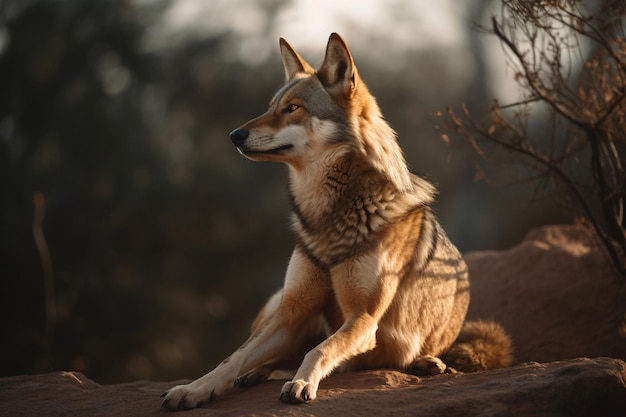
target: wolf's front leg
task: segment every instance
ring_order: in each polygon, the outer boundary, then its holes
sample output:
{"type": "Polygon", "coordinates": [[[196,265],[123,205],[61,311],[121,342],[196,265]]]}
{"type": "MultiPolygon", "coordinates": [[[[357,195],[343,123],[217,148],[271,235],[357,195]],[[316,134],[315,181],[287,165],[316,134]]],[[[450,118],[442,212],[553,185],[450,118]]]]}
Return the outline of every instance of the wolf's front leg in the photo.
{"type": "Polygon", "coordinates": [[[284,321],[280,320],[280,316],[285,314],[279,310],[272,313],[268,318],[249,338],[241,347],[212,371],[200,378],[188,384],[175,386],[163,394],[162,407],[172,410],[185,410],[195,408],[202,403],[207,402],[235,387],[237,378],[259,367],[279,361],[284,356],[289,354],[290,344],[299,339],[300,333],[291,331],[284,321]]]}
{"type": "Polygon", "coordinates": [[[296,249],[290,261],[283,290],[271,298],[260,314],[250,337],[241,347],[212,371],[200,378],[188,384],[175,386],[163,394],[162,407],[172,410],[184,410],[194,408],[201,404],[211,400],[234,387],[237,378],[254,370],[279,362],[284,358],[294,356],[294,346],[302,346],[302,341],[311,337],[311,333],[319,330],[319,313],[326,299],[329,295],[328,285],[319,285],[329,278],[296,249]]]}
{"type": "Polygon", "coordinates": [[[393,299],[398,283],[397,274],[377,274],[371,267],[372,263],[364,256],[360,262],[352,262],[342,267],[336,267],[332,272],[333,288],[345,319],[343,325],[333,334],[306,355],[293,380],[283,386],[280,397],[281,401],[291,403],[305,402],[315,399],[320,380],[341,364],[376,347],[376,333],[379,321],[393,299]]]}
{"type": "Polygon", "coordinates": [[[175,386],[163,394],[162,407],[172,410],[185,410],[195,408],[202,403],[207,402],[235,387],[237,377],[263,365],[278,360],[287,353],[290,340],[297,339],[298,335],[290,331],[283,321],[279,320],[280,315],[279,308],[269,315],[267,320],[258,328],[252,334],[246,342],[228,358],[219,365],[212,371],[198,379],[188,384],[175,386]]]}
{"type": "Polygon", "coordinates": [[[217,368],[200,378],[188,384],[175,386],[162,394],[163,400],[160,406],[172,410],[186,410],[195,408],[202,403],[207,402],[231,388],[232,382],[236,377],[236,372],[233,372],[233,367],[228,365],[231,358],[241,356],[244,345],[229,358],[220,364],[217,368]]]}
{"type": "Polygon", "coordinates": [[[375,338],[377,327],[377,319],[367,314],[361,314],[350,319],[335,333],[307,354],[292,381],[286,383],[281,390],[280,401],[291,403],[307,402],[315,399],[320,380],[326,376],[335,368],[345,361],[374,348],[376,343],[375,338]]]}

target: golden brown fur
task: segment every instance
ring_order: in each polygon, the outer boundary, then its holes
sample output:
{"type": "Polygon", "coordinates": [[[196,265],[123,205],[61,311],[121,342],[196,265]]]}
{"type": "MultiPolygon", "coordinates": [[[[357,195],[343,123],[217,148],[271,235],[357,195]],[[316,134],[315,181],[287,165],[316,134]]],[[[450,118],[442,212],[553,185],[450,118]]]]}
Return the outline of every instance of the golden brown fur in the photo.
{"type": "Polygon", "coordinates": [[[267,111],[231,133],[231,139],[241,154],[253,160],[284,162],[289,168],[289,189],[292,205],[292,223],[296,244],[287,271],[283,288],[271,297],[253,324],[250,338],[216,369],[190,384],[174,387],[164,395],[163,406],[172,409],[192,408],[221,394],[234,386],[249,386],[265,380],[274,372],[282,369],[297,368],[295,376],[283,386],[279,399],[288,403],[314,400],[320,380],[333,371],[391,367],[421,374],[444,373],[448,367],[469,371],[505,366],[510,362],[510,339],[497,324],[484,322],[467,323],[461,332],[469,301],[469,285],[467,268],[459,252],[449,241],[430,208],[435,192],[431,184],[409,172],[393,131],[384,120],[375,101],[360,78],[345,42],[336,34],[331,34],[322,66],[315,72],[283,38],[280,43],[287,82],[274,96],[267,111]]]}

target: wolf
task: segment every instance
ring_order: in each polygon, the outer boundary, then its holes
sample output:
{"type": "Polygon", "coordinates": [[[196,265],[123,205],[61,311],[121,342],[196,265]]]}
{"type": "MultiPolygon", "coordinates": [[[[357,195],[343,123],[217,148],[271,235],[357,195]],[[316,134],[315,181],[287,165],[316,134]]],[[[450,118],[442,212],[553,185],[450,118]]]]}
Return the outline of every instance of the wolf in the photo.
{"type": "Polygon", "coordinates": [[[290,404],[315,400],[320,381],[334,371],[348,371],[378,368],[393,368],[424,376],[457,371],[467,372],[508,366],[512,362],[511,341],[504,329],[494,322],[480,321],[464,323],[470,296],[467,266],[458,250],[448,239],[431,208],[436,191],[432,184],[410,172],[393,130],[384,119],[376,101],[360,77],[348,47],[335,32],[329,38],[323,63],[316,72],[285,39],[280,38],[280,50],[287,81],[272,98],[267,111],[234,130],[229,136],[237,150],[250,160],[281,162],[288,166],[291,220],[295,243],[282,288],[268,300],[252,325],[251,334],[245,343],[212,371],[189,384],[176,386],[163,394],[162,406],[172,410],[192,409],[215,398],[234,387],[252,386],[274,376],[275,371],[298,368],[294,375],[282,388],[279,399],[290,404]]]}

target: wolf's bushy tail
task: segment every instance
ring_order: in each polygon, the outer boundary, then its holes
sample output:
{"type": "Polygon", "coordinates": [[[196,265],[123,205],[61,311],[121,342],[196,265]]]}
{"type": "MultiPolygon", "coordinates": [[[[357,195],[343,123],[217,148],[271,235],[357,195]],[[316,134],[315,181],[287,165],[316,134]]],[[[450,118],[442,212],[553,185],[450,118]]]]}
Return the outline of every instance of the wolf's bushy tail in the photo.
{"type": "Polygon", "coordinates": [[[509,366],[513,363],[512,347],[512,343],[511,339],[504,329],[498,324],[492,321],[479,321],[469,321],[465,323],[457,339],[447,353],[441,357],[446,365],[462,372],[470,372],[500,368],[509,366]]]}

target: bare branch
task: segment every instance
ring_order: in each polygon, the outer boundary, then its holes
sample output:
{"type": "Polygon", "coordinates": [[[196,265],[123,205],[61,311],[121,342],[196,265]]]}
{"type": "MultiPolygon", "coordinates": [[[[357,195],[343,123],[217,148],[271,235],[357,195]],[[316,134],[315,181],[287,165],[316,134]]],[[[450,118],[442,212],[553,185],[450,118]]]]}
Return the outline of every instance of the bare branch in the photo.
{"type": "MultiPolygon", "coordinates": [[[[472,149],[479,160],[494,164],[507,155],[507,161],[526,169],[525,179],[534,185],[534,196],[551,184],[568,196],[592,228],[618,272],[626,278],[626,227],[625,223],[626,187],[626,168],[623,163],[626,144],[624,133],[626,125],[626,39],[623,33],[613,36],[614,28],[620,28],[626,13],[626,4],[617,10],[622,18],[617,19],[601,7],[601,15],[592,15],[582,2],[571,0],[543,2],[528,2],[502,0],[502,19],[491,18],[491,32],[500,40],[508,65],[515,69],[515,79],[523,89],[524,97],[518,102],[502,105],[495,101],[489,112],[491,119],[487,122],[477,122],[464,105],[460,117],[450,108],[447,113],[448,127],[453,128],[472,149]],[[539,102],[550,108],[550,118],[531,118],[531,112],[539,102]],[[532,139],[539,126],[547,132],[532,139]]],[[[485,175],[483,166],[476,161],[480,175],[485,175]]]]}
{"type": "Polygon", "coordinates": [[[533,71],[525,60],[523,54],[519,51],[517,47],[501,30],[495,17],[492,17],[492,25],[494,33],[511,51],[518,60],[524,71],[525,78],[531,88],[536,95],[552,107],[564,117],[574,124],[585,130],[587,129],[587,125],[573,116],[571,111],[564,104],[557,101],[552,98],[547,90],[541,83],[535,72],[533,71]]]}

